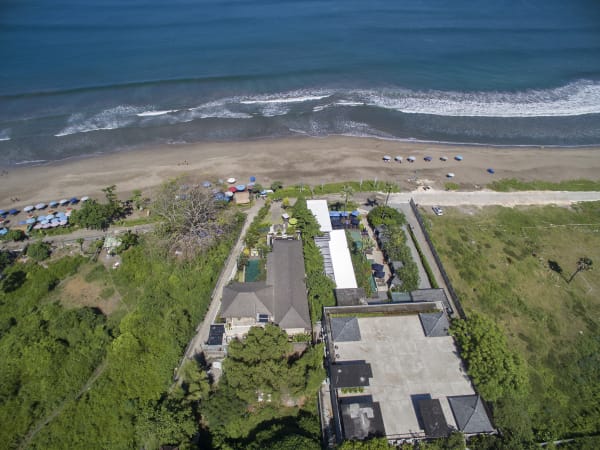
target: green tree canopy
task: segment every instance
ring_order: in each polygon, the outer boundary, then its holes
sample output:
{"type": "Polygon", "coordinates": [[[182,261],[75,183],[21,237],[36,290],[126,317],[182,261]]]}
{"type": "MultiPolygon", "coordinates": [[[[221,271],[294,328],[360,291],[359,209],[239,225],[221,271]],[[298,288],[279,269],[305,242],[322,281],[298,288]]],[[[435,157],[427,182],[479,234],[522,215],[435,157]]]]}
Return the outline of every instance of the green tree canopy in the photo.
{"type": "Polygon", "coordinates": [[[26,250],[26,255],[31,258],[37,261],[42,261],[48,258],[51,253],[51,249],[50,244],[42,241],[38,241],[29,245],[26,250]]]}
{"type": "Polygon", "coordinates": [[[492,320],[477,314],[473,314],[465,320],[455,320],[452,325],[451,330],[458,342],[462,356],[467,362],[469,375],[485,400],[495,401],[503,397],[511,395],[518,395],[524,393],[527,387],[527,377],[524,364],[518,355],[509,349],[506,338],[500,329],[492,320]]]}

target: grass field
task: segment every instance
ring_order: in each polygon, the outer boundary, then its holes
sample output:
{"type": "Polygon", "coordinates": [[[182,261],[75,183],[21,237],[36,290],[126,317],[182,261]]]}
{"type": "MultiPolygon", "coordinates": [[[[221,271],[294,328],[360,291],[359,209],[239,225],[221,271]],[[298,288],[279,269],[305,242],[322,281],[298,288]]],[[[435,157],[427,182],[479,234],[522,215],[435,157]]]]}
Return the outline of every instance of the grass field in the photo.
{"type": "Polygon", "coordinates": [[[529,377],[529,392],[525,400],[526,418],[537,439],[572,436],[599,432],[600,426],[600,280],[596,270],[581,272],[569,283],[579,257],[587,256],[600,267],[600,203],[587,203],[571,208],[548,207],[514,208],[491,207],[482,209],[447,209],[443,217],[427,215],[432,237],[467,313],[478,312],[495,320],[505,332],[512,348],[522,355],[527,364],[529,377]]]}

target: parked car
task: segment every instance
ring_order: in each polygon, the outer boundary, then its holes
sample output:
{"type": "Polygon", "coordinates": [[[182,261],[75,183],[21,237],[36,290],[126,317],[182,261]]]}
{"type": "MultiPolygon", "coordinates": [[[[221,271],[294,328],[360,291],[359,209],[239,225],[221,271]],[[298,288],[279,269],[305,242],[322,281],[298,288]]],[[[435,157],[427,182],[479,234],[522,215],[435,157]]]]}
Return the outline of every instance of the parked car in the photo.
{"type": "Polygon", "coordinates": [[[438,216],[442,216],[443,214],[443,209],[441,207],[437,206],[433,206],[432,209],[434,213],[438,216]]]}

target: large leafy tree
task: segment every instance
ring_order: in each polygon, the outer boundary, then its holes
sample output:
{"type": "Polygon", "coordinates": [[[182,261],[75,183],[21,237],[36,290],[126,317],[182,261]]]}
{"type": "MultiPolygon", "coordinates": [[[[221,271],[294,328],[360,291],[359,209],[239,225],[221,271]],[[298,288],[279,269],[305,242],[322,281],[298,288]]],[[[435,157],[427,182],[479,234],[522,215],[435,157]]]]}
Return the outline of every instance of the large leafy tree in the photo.
{"type": "Polygon", "coordinates": [[[156,194],[153,206],[153,211],[161,220],[161,225],[156,229],[160,237],[164,239],[171,250],[180,252],[187,257],[191,257],[214,244],[217,238],[227,233],[235,223],[235,210],[227,209],[222,201],[217,201],[211,191],[200,186],[190,186],[179,180],[172,180],[163,184],[156,194]]]}

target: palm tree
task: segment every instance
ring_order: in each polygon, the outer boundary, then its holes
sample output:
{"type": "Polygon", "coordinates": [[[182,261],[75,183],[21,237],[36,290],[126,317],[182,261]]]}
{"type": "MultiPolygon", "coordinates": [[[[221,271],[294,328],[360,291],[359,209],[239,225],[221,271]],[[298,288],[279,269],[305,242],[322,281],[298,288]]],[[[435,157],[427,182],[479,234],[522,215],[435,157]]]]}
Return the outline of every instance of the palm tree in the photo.
{"type": "Polygon", "coordinates": [[[344,211],[347,211],[347,205],[349,197],[351,198],[352,197],[354,193],[354,189],[349,185],[345,185],[342,189],[341,191],[342,193],[345,197],[345,202],[344,211]]]}
{"type": "Polygon", "coordinates": [[[579,272],[591,270],[593,263],[593,262],[590,258],[586,257],[580,257],[577,263],[577,268],[575,272],[573,273],[568,281],[569,284],[579,272]]]}

